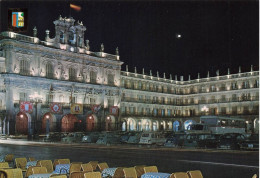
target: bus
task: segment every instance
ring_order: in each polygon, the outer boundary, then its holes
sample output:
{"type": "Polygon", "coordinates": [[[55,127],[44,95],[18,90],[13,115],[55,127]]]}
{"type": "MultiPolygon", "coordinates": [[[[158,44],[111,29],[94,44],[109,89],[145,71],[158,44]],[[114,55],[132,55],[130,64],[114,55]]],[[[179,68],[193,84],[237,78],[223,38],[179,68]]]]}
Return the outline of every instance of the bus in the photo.
{"type": "Polygon", "coordinates": [[[237,118],[218,116],[201,116],[200,119],[200,123],[203,124],[207,125],[209,131],[213,134],[217,134],[234,133],[238,133],[245,134],[245,120],[241,118],[237,118]]]}

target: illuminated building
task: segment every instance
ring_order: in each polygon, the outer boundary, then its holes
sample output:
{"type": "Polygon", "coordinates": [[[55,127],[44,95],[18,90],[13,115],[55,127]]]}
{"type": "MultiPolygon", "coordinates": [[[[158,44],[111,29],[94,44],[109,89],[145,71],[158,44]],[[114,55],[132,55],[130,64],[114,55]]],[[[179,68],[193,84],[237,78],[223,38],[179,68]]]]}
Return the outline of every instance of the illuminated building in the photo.
{"type": "Polygon", "coordinates": [[[12,32],[2,32],[0,39],[0,85],[1,133],[7,134],[21,133],[26,134],[43,133],[57,131],[61,132],[104,130],[174,130],[184,128],[185,123],[198,122],[201,115],[226,115],[244,118],[247,122],[247,128],[249,132],[258,130],[259,104],[259,71],[252,71],[243,73],[229,74],[222,76],[217,76],[184,81],[182,76],[180,81],[170,78],[155,76],[136,72],[122,71],[120,66],[124,63],[119,60],[119,53],[117,47],[114,55],[106,53],[102,44],[99,52],[90,51],[89,41],[84,39],[85,28],[82,23],[77,22],[72,18],[60,18],[54,21],[55,27],[55,38],[49,38],[49,30],[46,30],[45,40],[41,41],[37,36],[37,29],[33,28],[33,37],[23,35],[12,32]]]}

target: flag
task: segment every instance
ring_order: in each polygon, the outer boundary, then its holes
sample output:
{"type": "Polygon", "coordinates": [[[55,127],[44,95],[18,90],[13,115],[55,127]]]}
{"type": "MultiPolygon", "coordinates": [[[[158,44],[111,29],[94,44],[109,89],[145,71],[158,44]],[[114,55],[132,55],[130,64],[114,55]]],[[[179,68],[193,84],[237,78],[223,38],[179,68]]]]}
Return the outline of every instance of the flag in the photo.
{"type": "Polygon", "coordinates": [[[31,113],[33,112],[33,103],[26,101],[21,101],[20,104],[20,112],[24,112],[31,113]]]}
{"type": "Polygon", "coordinates": [[[118,115],[118,107],[116,106],[111,106],[110,109],[110,114],[114,115],[118,115]]]}
{"type": "Polygon", "coordinates": [[[51,103],[50,105],[50,109],[51,113],[57,113],[61,114],[62,112],[62,104],[60,103],[51,103]]]}
{"type": "Polygon", "coordinates": [[[81,6],[76,5],[72,4],[70,4],[70,8],[75,9],[73,10],[80,11],[81,10],[81,6]]]}
{"type": "Polygon", "coordinates": [[[83,104],[78,104],[75,103],[71,104],[71,114],[83,114],[83,104]]]}
{"type": "Polygon", "coordinates": [[[21,28],[19,27],[24,27],[24,12],[12,12],[12,26],[14,27],[21,28]]]}

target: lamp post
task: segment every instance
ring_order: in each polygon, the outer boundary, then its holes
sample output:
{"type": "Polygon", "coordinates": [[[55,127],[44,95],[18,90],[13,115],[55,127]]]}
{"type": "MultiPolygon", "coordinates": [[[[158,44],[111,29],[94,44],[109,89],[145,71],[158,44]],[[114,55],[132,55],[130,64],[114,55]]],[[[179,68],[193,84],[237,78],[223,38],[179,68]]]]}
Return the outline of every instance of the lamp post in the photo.
{"type": "MultiPolygon", "coordinates": [[[[36,108],[35,113],[36,117],[34,118],[33,129],[34,134],[36,134],[36,124],[38,120],[38,113],[37,111],[38,103],[41,103],[43,98],[42,97],[41,95],[40,95],[36,92],[35,91],[33,95],[29,95],[29,97],[33,103],[35,103],[36,108]]],[[[32,134],[31,132],[30,134],[32,134]]]]}

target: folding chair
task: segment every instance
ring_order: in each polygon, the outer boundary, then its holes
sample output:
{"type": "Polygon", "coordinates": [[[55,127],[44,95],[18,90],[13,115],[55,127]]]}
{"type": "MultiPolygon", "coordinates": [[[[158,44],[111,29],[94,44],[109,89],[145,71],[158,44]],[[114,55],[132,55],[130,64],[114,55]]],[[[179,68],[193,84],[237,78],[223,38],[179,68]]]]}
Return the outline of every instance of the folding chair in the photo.
{"type": "Polygon", "coordinates": [[[137,178],[137,174],[135,168],[133,167],[129,168],[125,168],[123,169],[124,175],[125,178],[137,178]]]}
{"type": "Polygon", "coordinates": [[[84,173],[84,178],[101,178],[101,173],[99,172],[87,172],[89,173],[84,173]]]}
{"type": "Polygon", "coordinates": [[[84,163],[86,164],[82,164],[81,167],[83,171],[89,172],[93,172],[93,168],[91,164],[89,163],[84,163]]]}
{"type": "Polygon", "coordinates": [[[185,172],[175,172],[177,173],[172,173],[170,177],[171,178],[189,178],[188,174],[185,172]]]}
{"type": "Polygon", "coordinates": [[[193,171],[189,171],[187,172],[190,178],[203,178],[202,174],[200,170],[195,170],[193,171]]]}
{"type": "Polygon", "coordinates": [[[152,172],[158,172],[158,170],[156,166],[146,166],[148,167],[144,167],[144,171],[145,173],[152,172]]]}
{"type": "Polygon", "coordinates": [[[106,162],[102,162],[104,163],[98,163],[98,167],[101,173],[104,169],[109,168],[108,164],[106,162]]]}

